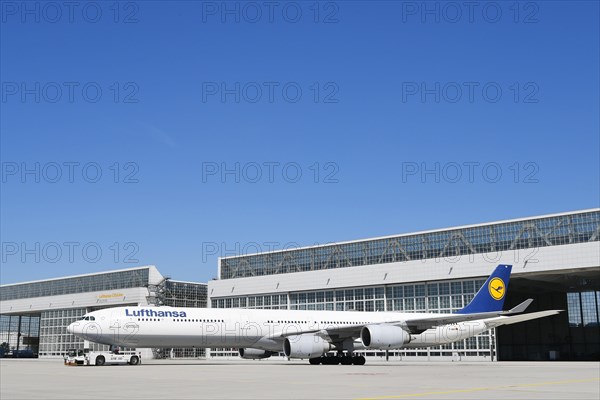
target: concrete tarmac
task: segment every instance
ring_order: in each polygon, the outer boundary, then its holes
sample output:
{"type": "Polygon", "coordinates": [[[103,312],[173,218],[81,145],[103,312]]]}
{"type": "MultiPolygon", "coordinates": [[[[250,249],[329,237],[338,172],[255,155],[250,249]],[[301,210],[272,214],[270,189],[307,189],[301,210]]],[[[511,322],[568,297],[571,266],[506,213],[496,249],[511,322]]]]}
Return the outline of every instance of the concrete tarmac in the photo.
{"type": "Polygon", "coordinates": [[[230,361],[200,360],[171,361],[147,360],[140,366],[64,366],[61,359],[1,359],[0,364],[0,399],[190,399],[195,398],[224,399],[367,399],[502,399],[600,399],[600,362],[430,362],[368,361],[366,366],[310,366],[307,361],[251,360],[230,361]]]}

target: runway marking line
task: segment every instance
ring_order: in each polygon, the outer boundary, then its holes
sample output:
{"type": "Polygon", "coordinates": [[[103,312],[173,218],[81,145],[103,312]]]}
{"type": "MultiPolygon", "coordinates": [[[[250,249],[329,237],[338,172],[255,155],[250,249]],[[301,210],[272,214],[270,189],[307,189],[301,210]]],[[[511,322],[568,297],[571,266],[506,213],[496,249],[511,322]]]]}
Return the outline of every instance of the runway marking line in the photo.
{"type": "Polygon", "coordinates": [[[524,384],[519,384],[504,386],[486,387],[450,390],[442,391],[437,391],[417,393],[397,395],[393,395],[361,398],[357,400],[374,400],[397,399],[426,396],[451,394],[495,390],[530,387],[543,386],[557,385],[573,383],[582,383],[587,382],[600,381],[600,378],[589,378],[585,379],[568,380],[558,381],[554,381],[534,383],[524,384]]]}

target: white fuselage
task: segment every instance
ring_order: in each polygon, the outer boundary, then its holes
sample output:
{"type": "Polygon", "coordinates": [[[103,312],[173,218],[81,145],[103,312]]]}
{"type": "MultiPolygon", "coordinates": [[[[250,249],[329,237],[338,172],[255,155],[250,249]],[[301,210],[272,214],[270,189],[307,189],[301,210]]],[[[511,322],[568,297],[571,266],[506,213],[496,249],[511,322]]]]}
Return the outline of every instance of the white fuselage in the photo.
{"type": "MultiPolygon", "coordinates": [[[[338,327],[387,323],[397,323],[406,319],[445,315],[425,313],[313,311],[291,310],[177,308],[167,307],[119,307],[96,311],[86,315],[94,320],[79,320],[68,327],[69,331],[89,341],[129,347],[160,347],[164,348],[181,347],[207,347],[258,348],[271,351],[281,351],[283,338],[298,332],[325,332],[328,327],[338,327]]],[[[482,319],[437,327],[411,336],[411,341],[402,347],[425,347],[449,343],[471,337],[488,329],[482,319]]],[[[354,340],[354,349],[362,348],[359,340],[354,340]]]]}

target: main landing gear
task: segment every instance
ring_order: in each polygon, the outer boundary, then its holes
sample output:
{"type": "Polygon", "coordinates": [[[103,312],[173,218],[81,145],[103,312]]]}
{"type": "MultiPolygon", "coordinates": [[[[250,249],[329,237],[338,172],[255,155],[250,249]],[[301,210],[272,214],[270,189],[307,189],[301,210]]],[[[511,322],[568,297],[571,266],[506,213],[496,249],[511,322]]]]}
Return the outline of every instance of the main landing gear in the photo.
{"type": "Polygon", "coordinates": [[[329,365],[364,365],[366,361],[365,357],[360,355],[358,356],[353,356],[345,354],[343,355],[337,355],[329,356],[325,355],[320,357],[308,359],[311,365],[320,365],[318,364],[329,365]]]}

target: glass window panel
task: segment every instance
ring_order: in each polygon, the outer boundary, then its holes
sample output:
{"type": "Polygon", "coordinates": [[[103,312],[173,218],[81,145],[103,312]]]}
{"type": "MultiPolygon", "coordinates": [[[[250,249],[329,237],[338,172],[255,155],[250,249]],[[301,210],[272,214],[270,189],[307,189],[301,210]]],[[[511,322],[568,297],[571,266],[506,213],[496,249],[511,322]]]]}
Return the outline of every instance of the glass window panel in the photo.
{"type": "Polygon", "coordinates": [[[427,294],[430,296],[434,296],[438,294],[438,287],[437,283],[429,283],[425,286],[427,286],[427,294]]]}
{"type": "Polygon", "coordinates": [[[490,344],[490,339],[488,335],[484,335],[482,336],[478,336],[477,338],[479,345],[479,349],[485,349],[489,348],[490,344]]]}
{"type": "Polygon", "coordinates": [[[439,300],[440,306],[440,308],[447,309],[445,308],[450,308],[450,297],[448,296],[440,296],[439,300]]]}
{"type": "Polygon", "coordinates": [[[598,319],[596,305],[595,292],[591,291],[586,292],[581,292],[581,304],[583,320],[583,326],[598,326],[598,319]]]}
{"type": "Polygon", "coordinates": [[[414,286],[415,290],[414,295],[418,297],[421,296],[425,296],[425,285],[423,284],[419,284],[421,285],[416,285],[414,286]]]}
{"type": "Polygon", "coordinates": [[[451,294],[462,294],[462,282],[452,282],[451,285],[451,294]]]}
{"type": "Polygon", "coordinates": [[[428,306],[430,310],[435,309],[437,309],[439,306],[437,297],[432,297],[428,298],[428,306]]]}
{"type": "Polygon", "coordinates": [[[463,307],[462,295],[455,295],[453,296],[452,297],[452,306],[454,309],[458,309],[463,307]]]}
{"type": "Polygon", "coordinates": [[[463,283],[463,293],[475,293],[474,281],[466,281],[464,282],[463,283]]]}
{"type": "Polygon", "coordinates": [[[439,286],[439,294],[441,295],[445,295],[450,294],[450,292],[449,283],[445,282],[443,283],[439,283],[438,288],[439,286]]]}
{"type": "Polygon", "coordinates": [[[397,286],[393,287],[393,295],[392,297],[400,298],[403,297],[403,287],[401,286],[397,286]]]}
{"type": "Polygon", "coordinates": [[[404,310],[403,304],[403,300],[399,299],[395,299],[394,301],[393,299],[393,310],[396,311],[400,311],[404,310]]]}
{"type": "Polygon", "coordinates": [[[581,309],[580,298],[579,293],[567,293],[567,298],[568,318],[570,326],[575,327],[581,326],[582,322],[581,309]]]}

